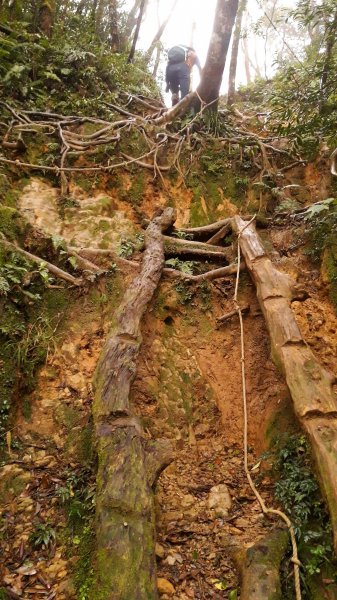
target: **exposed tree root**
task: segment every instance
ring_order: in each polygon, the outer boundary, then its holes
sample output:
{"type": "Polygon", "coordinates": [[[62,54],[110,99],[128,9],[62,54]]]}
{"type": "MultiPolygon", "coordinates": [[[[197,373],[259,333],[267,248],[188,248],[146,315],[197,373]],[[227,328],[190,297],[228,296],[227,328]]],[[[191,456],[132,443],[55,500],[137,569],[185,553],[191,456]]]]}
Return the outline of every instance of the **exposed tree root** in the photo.
{"type": "Polygon", "coordinates": [[[231,218],[228,218],[221,220],[211,224],[199,227],[191,228],[181,228],[177,231],[187,234],[198,236],[205,236],[205,235],[217,232],[224,227],[228,227],[232,228],[231,218]]]}
{"type": "Polygon", "coordinates": [[[27,258],[27,259],[44,267],[51,273],[55,276],[68,282],[75,286],[79,286],[83,284],[83,280],[75,277],[56,266],[45,260],[31,253],[24,250],[15,244],[12,243],[3,238],[0,238],[0,243],[7,248],[22,255],[27,258]]]}
{"type": "MultiPolygon", "coordinates": [[[[163,274],[171,278],[179,278],[188,281],[196,283],[200,283],[204,281],[210,281],[223,278],[229,275],[235,274],[237,271],[237,264],[232,264],[218,269],[211,270],[201,274],[197,275],[191,275],[175,269],[167,268],[163,268],[163,274]]],[[[240,270],[244,270],[246,265],[242,262],[240,266],[240,270]]]]}
{"type": "Polygon", "coordinates": [[[165,440],[152,441],[145,440],[139,420],[134,414],[129,398],[130,386],[136,374],[136,362],[141,343],[140,321],[159,282],[164,264],[163,238],[161,232],[170,226],[174,219],[174,210],[167,207],[162,214],[151,221],[145,233],[145,249],[141,271],[129,288],[116,316],[116,323],[103,349],[95,377],[94,417],[99,461],[97,480],[97,552],[95,566],[95,585],[92,596],[108,600],[127,600],[139,598],[156,599],[157,595],[154,546],[155,542],[154,507],[152,487],[159,473],[171,460],[171,445],[165,440]]]}

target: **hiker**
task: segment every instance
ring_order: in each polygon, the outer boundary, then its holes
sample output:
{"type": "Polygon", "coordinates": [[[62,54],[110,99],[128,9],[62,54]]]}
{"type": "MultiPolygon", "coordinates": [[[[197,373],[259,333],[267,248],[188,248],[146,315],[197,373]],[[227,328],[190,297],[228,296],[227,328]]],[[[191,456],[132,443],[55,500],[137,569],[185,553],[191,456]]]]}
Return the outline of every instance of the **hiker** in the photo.
{"type": "Polygon", "coordinates": [[[191,75],[192,66],[197,66],[201,74],[201,67],[200,62],[194,49],[190,47],[179,45],[171,48],[168,52],[168,63],[166,69],[166,92],[172,91],[172,106],[176,105],[180,99],[184,98],[190,91],[191,75]]]}

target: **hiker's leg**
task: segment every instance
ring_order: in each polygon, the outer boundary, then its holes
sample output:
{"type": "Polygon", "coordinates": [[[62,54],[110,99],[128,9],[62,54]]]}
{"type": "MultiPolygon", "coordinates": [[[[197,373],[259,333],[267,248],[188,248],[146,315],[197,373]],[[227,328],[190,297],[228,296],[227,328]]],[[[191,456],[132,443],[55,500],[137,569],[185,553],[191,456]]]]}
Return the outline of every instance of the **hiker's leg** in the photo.
{"type": "Polygon", "coordinates": [[[174,106],[179,100],[179,80],[177,70],[174,65],[168,65],[167,70],[167,75],[169,87],[172,94],[172,106],[174,106]]]}
{"type": "Polygon", "coordinates": [[[183,98],[189,93],[190,89],[190,70],[188,66],[187,66],[186,63],[182,64],[179,70],[179,85],[181,94],[181,98],[183,98]]]}

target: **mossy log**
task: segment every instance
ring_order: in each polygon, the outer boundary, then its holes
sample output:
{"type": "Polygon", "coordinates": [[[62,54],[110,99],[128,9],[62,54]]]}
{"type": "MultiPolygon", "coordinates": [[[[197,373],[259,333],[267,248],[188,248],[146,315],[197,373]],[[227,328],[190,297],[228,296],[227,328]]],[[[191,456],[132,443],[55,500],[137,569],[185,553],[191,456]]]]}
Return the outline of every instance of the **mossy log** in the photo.
{"type": "Polygon", "coordinates": [[[323,494],[326,498],[330,513],[334,539],[334,548],[337,553],[337,402],[333,390],[334,376],[324,369],[303,339],[291,307],[291,302],[293,295],[294,283],[289,276],[277,270],[268,257],[253,224],[248,225],[239,217],[233,217],[233,227],[237,233],[242,232],[239,239],[240,246],[247,267],[257,288],[257,295],[269,330],[273,360],[284,374],[293,402],[295,412],[301,425],[310,439],[323,494]]]}
{"type": "Polygon", "coordinates": [[[155,538],[154,507],[152,487],[161,470],[171,462],[171,446],[167,440],[151,441],[144,438],[140,422],[134,413],[129,398],[130,387],[136,375],[136,363],[141,343],[140,322],[159,282],[164,264],[164,253],[162,232],[172,224],[175,214],[173,209],[168,208],[150,222],[145,234],[145,250],[140,274],[134,279],[127,292],[116,317],[115,324],[103,349],[95,375],[94,419],[97,439],[98,463],[96,511],[97,519],[97,551],[94,565],[95,575],[91,598],[98,600],[153,600],[157,598],[155,559],[155,538]]]}
{"type": "Polygon", "coordinates": [[[286,551],[289,539],[288,530],[279,528],[274,530],[261,539],[253,546],[245,550],[241,549],[234,552],[234,559],[238,567],[241,578],[240,600],[282,600],[282,595],[280,579],[280,565],[283,557],[286,551]]]}

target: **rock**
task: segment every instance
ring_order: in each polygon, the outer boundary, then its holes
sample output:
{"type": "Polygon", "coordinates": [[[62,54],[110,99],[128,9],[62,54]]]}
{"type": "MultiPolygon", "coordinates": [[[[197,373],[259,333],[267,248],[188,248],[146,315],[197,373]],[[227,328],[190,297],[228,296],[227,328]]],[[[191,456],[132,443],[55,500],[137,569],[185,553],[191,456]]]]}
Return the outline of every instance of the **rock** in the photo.
{"type": "Polygon", "coordinates": [[[179,553],[171,552],[167,557],[165,561],[168,565],[173,566],[177,561],[180,565],[181,564],[183,563],[183,559],[181,555],[179,553]]]}
{"type": "Polygon", "coordinates": [[[0,471],[0,501],[3,505],[15,498],[17,498],[24,489],[31,478],[31,474],[29,472],[25,471],[16,465],[12,464],[8,464],[3,467],[0,471]]]}
{"type": "Polygon", "coordinates": [[[175,593],[175,589],[174,587],[167,579],[163,578],[157,578],[157,586],[159,594],[161,595],[168,594],[166,595],[171,596],[175,593]]]}
{"type": "Polygon", "coordinates": [[[182,512],[176,511],[167,511],[167,513],[163,515],[163,519],[165,522],[178,521],[182,520],[184,515],[183,514],[182,512]]]}
{"type": "Polygon", "coordinates": [[[76,391],[81,392],[82,390],[86,390],[86,380],[81,373],[75,373],[77,374],[69,375],[67,377],[67,384],[68,386],[76,391]]]}
{"type": "Polygon", "coordinates": [[[241,518],[237,518],[234,522],[234,526],[240,528],[245,529],[249,528],[251,524],[250,523],[248,520],[248,519],[241,518]]]}
{"type": "Polygon", "coordinates": [[[185,508],[187,508],[194,505],[196,502],[196,500],[194,496],[190,494],[187,494],[183,496],[181,500],[181,506],[185,508]]]}
{"type": "Polygon", "coordinates": [[[52,456],[50,455],[46,456],[42,456],[34,460],[34,467],[54,467],[57,463],[56,459],[52,456]]]}
{"type": "Polygon", "coordinates": [[[227,487],[224,483],[211,488],[210,493],[208,499],[208,503],[209,509],[214,510],[216,516],[221,517],[227,517],[232,505],[231,498],[227,487]]]}
{"type": "Polygon", "coordinates": [[[78,346],[72,343],[66,343],[62,345],[61,349],[61,353],[63,357],[64,358],[70,362],[73,362],[74,360],[78,355],[78,346]]]}
{"type": "Polygon", "coordinates": [[[157,557],[163,559],[165,555],[165,550],[163,546],[161,544],[157,543],[155,545],[155,553],[157,557]]]}
{"type": "Polygon", "coordinates": [[[58,592],[61,593],[65,594],[66,598],[76,598],[76,590],[72,579],[68,578],[61,582],[58,587],[58,592]]]}

